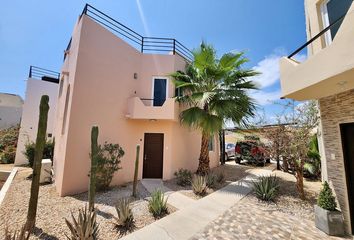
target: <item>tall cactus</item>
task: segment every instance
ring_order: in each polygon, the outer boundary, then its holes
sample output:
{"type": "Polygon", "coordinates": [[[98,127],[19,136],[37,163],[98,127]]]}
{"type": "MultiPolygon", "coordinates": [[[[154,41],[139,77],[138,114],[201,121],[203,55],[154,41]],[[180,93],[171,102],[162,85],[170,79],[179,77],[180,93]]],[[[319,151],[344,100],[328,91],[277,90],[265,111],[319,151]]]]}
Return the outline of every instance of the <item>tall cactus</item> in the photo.
{"type": "Polygon", "coordinates": [[[96,189],[96,176],[98,156],[98,137],[99,131],[97,126],[93,126],[91,130],[91,168],[90,172],[89,189],[89,210],[92,211],[94,210],[94,205],[96,189]]]}
{"type": "Polygon", "coordinates": [[[49,107],[49,97],[46,95],[42,95],[39,108],[39,118],[37,134],[35,149],[32,180],[28,211],[27,215],[26,228],[27,231],[32,231],[35,226],[38,198],[40,178],[41,168],[41,162],[42,160],[44,147],[46,142],[46,138],[47,122],[49,107]]]}
{"type": "Polygon", "coordinates": [[[133,191],[132,196],[135,197],[137,197],[137,192],[136,192],[138,176],[139,159],[140,147],[139,143],[136,147],[136,154],[135,169],[134,174],[133,191]]]}

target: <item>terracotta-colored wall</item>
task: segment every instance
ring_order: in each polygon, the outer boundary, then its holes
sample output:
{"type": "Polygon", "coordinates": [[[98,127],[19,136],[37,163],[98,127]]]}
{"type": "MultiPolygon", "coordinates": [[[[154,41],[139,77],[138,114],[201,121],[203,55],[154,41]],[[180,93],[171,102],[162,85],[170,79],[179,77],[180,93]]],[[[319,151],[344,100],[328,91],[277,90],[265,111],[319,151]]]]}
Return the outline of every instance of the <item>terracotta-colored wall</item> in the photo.
{"type": "MultiPolygon", "coordinates": [[[[61,130],[65,101],[65,92],[59,98],[57,130],[56,134],[59,147],[55,151],[55,166],[57,190],[61,196],[87,191],[88,182],[90,142],[90,132],[93,125],[99,125],[99,143],[106,141],[120,144],[125,151],[125,155],[122,159],[122,168],[114,177],[112,184],[114,185],[132,181],[134,169],[135,153],[135,145],[140,144],[142,148],[140,155],[141,162],[143,158],[144,133],[164,133],[164,156],[163,179],[170,179],[176,170],[181,167],[195,170],[200,147],[200,134],[188,130],[175,121],[161,120],[139,120],[127,118],[128,99],[135,96],[143,98],[151,98],[153,76],[166,76],[175,71],[184,68],[184,61],[180,56],[172,55],[142,54],[119,38],[84,15],[75,28],[73,35],[73,44],[62,71],[70,72],[67,78],[71,85],[71,95],[69,100],[67,117],[68,123],[66,130],[62,136],[61,130]],[[134,73],[137,73],[138,78],[134,80],[134,73]]],[[[211,154],[212,166],[216,166],[218,162],[217,154],[211,154]]],[[[173,96],[174,92],[172,84],[169,80],[169,97],[173,96]]],[[[139,179],[142,175],[142,164],[140,164],[139,179]]]]}

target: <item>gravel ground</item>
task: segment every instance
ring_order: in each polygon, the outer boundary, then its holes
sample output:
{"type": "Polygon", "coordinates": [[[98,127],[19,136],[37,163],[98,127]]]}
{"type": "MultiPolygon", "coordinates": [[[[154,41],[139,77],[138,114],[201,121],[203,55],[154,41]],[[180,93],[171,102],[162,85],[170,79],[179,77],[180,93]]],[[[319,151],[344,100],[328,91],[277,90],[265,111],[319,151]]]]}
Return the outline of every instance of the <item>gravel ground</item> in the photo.
{"type": "MultiPolygon", "coordinates": [[[[304,179],[304,185],[306,200],[302,201],[298,196],[297,190],[295,184],[296,180],[294,175],[280,171],[272,171],[279,178],[280,182],[280,188],[279,193],[274,203],[268,204],[270,208],[274,208],[278,211],[305,218],[310,220],[314,220],[314,212],[313,207],[316,202],[317,197],[321,188],[321,181],[312,181],[304,179]]],[[[261,202],[260,202],[260,204],[266,204],[261,202]]]]}
{"type": "Polygon", "coordinates": [[[197,200],[212,193],[217,190],[222,188],[231,182],[237,181],[249,174],[247,173],[248,169],[249,170],[253,168],[248,166],[242,165],[237,165],[232,161],[233,162],[230,161],[225,164],[212,169],[211,171],[216,174],[223,173],[225,177],[225,182],[216,184],[215,188],[209,189],[208,187],[206,195],[202,196],[196,195],[193,191],[191,186],[182,186],[178,185],[175,178],[167,181],[164,181],[164,185],[174,191],[178,191],[186,196],[197,200]]]}
{"type": "MultiPolygon", "coordinates": [[[[80,194],[73,196],[63,197],[59,197],[56,192],[54,184],[40,186],[37,217],[36,222],[37,230],[35,235],[29,239],[65,239],[65,233],[70,234],[64,220],[66,218],[71,220],[70,213],[72,211],[77,214],[77,208],[84,207],[87,202],[87,193],[80,194]]],[[[19,229],[25,221],[27,212],[28,203],[30,192],[30,181],[26,179],[31,170],[25,169],[21,169],[16,176],[3,203],[0,208],[0,239],[3,239],[4,229],[8,225],[10,230],[19,229]]],[[[100,225],[100,239],[116,239],[121,237],[122,233],[115,229],[114,220],[113,216],[117,216],[114,206],[118,199],[130,196],[132,191],[132,184],[122,187],[114,187],[109,191],[96,194],[97,221],[100,225]]],[[[148,202],[144,199],[149,195],[145,188],[139,184],[138,186],[139,198],[132,202],[132,209],[135,220],[135,230],[143,227],[155,221],[154,217],[148,212],[148,202]]],[[[177,210],[169,205],[169,212],[177,210]]]]}

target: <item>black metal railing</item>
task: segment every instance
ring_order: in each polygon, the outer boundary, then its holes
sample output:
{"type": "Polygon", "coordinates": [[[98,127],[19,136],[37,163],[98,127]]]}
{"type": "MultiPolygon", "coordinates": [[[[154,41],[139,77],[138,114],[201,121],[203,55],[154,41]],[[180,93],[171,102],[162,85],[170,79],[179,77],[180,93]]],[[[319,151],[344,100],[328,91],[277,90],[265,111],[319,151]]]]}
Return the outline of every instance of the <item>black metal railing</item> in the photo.
{"type": "Polygon", "coordinates": [[[345,13],[344,15],[339,18],[331,24],[325,28],[312,38],[304,44],[301,46],[288,56],[288,58],[291,58],[300,52],[313,42],[324,34],[338,24],[340,24],[346,15],[345,13]]]}
{"type": "MultiPolygon", "coordinates": [[[[138,50],[143,53],[167,53],[176,54],[182,57],[188,61],[192,61],[193,55],[191,51],[177,40],[172,38],[148,37],[143,36],[130,28],[126,26],[104,13],[100,11],[94,7],[86,3],[81,15],[85,15],[89,17],[112,32],[131,44],[134,47],[138,50]]],[[[71,39],[67,47],[67,51],[70,47],[71,39]]]]}
{"type": "Polygon", "coordinates": [[[50,70],[34,66],[30,66],[29,74],[28,77],[31,78],[35,78],[51,82],[59,83],[60,74],[61,73],[50,70]]]}

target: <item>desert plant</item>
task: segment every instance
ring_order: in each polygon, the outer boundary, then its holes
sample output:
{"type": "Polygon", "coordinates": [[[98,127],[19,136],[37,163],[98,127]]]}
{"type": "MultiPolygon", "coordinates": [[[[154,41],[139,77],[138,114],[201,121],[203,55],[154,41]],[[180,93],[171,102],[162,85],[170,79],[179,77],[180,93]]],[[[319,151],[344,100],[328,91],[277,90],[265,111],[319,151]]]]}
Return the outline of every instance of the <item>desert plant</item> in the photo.
{"type": "Polygon", "coordinates": [[[215,188],[217,183],[217,175],[211,172],[207,175],[206,176],[206,184],[208,188],[215,188]]]}
{"type": "Polygon", "coordinates": [[[225,174],[223,172],[219,172],[217,175],[217,182],[220,184],[225,182],[225,174]]]}
{"type": "MultiPolygon", "coordinates": [[[[25,150],[23,153],[27,159],[29,164],[29,166],[33,168],[34,157],[35,149],[35,143],[33,142],[29,142],[25,144],[25,150]]],[[[44,146],[43,153],[43,159],[49,159],[53,160],[54,142],[49,140],[50,141],[46,141],[44,146]]]]}
{"type": "Polygon", "coordinates": [[[89,202],[89,210],[93,212],[94,206],[96,187],[96,175],[98,160],[98,138],[99,130],[97,126],[93,126],[91,130],[91,151],[90,155],[91,161],[90,175],[89,184],[89,192],[88,196],[89,202]]]}
{"type": "Polygon", "coordinates": [[[47,126],[47,122],[49,107],[48,103],[50,98],[46,95],[42,95],[39,108],[39,115],[38,130],[37,134],[35,150],[33,167],[33,171],[29,203],[28,209],[27,218],[25,229],[30,232],[35,226],[36,215],[37,209],[39,189],[40,176],[41,168],[41,163],[43,155],[43,151],[45,143],[46,132],[47,126]]]}
{"type": "Polygon", "coordinates": [[[136,148],[136,154],[135,167],[134,172],[133,189],[132,196],[135,197],[137,197],[137,192],[136,188],[137,190],[138,174],[139,159],[140,149],[140,145],[137,145],[136,148]]]}
{"type": "Polygon", "coordinates": [[[116,208],[117,216],[119,217],[114,217],[117,223],[117,226],[122,227],[128,230],[132,228],[134,224],[134,219],[130,206],[130,200],[127,198],[123,198],[118,201],[115,207],[116,208]]]}
{"type": "Polygon", "coordinates": [[[332,211],[336,210],[337,204],[334,196],[332,190],[327,182],[328,181],[325,181],[320,192],[317,202],[317,205],[322,208],[327,210],[332,211]]]}
{"type": "Polygon", "coordinates": [[[191,184],[192,176],[192,172],[186,169],[179,169],[178,171],[173,174],[177,177],[176,178],[177,184],[181,186],[186,186],[191,184]]]}
{"type": "Polygon", "coordinates": [[[21,226],[23,227],[18,231],[14,231],[14,232],[9,231],[7,226],[5,227],[4,240],[28,240],[30,236],[30,232],[29,232],[25,230],[25,226],[21,226]]]}
{"type": "Polygon", "coordinates": [[[107,190],[112,180],[114,173],[120,169],[121,169],[120,165],[121,159],[124,155],[124,151],[119,144],[114,144],[105,142],[103,146],[99,145],[98,148],[98,158],[96,176],[96,185],[98,190],[107,190]]]}
{"type": "Polygon", "coordinates": [[[151,198],[149,201],[149,210],[153,215],[156,218],[162,217],[164,215],[168,213],[167,201],[167,197],[165,200],[165,197],[161,190],[156,190],[151,194],[151,198]]]}
{"type": "Polygon", "coordinates": [[[19,126],[15,126],[9,128],[0,130],[0,163],[4,163],[6,164],[10,163],[14,163],[16,152],[17,141],[18,141],[19,126]]]}
{"type": "Polygon", "coordinates": [[[196,195],[200,195],[201,196],[205,194],[207,189],[207,183],[206,176],[198,175],[194,175],[192,179],[192,187],[193,191],[196,195]]]}
{"type": "Polygon", "coordinates": [[[66,223],[70,231],[71,237],[65,234],[68,240],[94,240],[98,239],[99,231],[99,226],[97,222],[96,221],[96,213],[95,211],[91,211],[89,210],[85,207],[84,209],[79,209],[77,220],[74,216],[72,212],[71,215],[72,219],[72,223],[66,219],[65,220],[66,223]]]}
{"type": "Polygon", "coordinates": [[[203,42],[199,47],[193,51],[193,62],[189,63],[184,72],[178,71],[172,74],[176,88],[181,94],[176,97],[177,101],[187,105],[180,115],[180,119],[182,124],[201,130],[201,146],[197,173],[203,175],[207,174],[210,170],[209,161],[209,144],[210,138],[222,130],[226,120],[231,121],[236,125],[245,123],[248,117],[253,117],[255,108],[254,100],[249,96],[250,90],[257,88],[250,78],[258,74],[254,70],[243,68],[248,61],[243,52],[236,53],[232,52],[224,54],[219,59],[214,47],[203,42]]]}
{"type": "Polygon", "coordinates": [[[257,198],[264,201],[273,201],[276,196],[280,187],[278,178],[274,175],[275,176],[269,175],[271,176],[263,176],[259,177],[259,179],[253,182],[253,189],[255,192],[257,198]]]}

